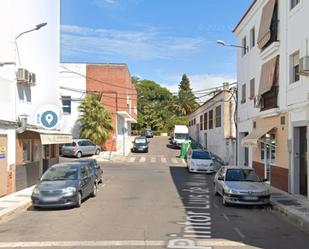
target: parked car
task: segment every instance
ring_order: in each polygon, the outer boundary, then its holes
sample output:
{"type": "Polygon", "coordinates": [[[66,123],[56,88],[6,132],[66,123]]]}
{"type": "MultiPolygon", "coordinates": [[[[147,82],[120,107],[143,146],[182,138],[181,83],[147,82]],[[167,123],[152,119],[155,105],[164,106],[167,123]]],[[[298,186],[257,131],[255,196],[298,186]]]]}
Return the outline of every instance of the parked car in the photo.
{"type": "Polygon", "coordinates": [[[68,144],[64,144],[62,147],[62,153],[60,153],[64,156],[74,156],[78,158],[88,155],[97,155],[99,154],[101,150],[100,146],[96,145],[93,143],[88,139],[73,139],[73,142],[68,144]]]}
{"type": "Polygon", "coordinates": [[[153,138],[153,131],[149,128],[148,128],[144,130],[142,134],[142,136],[145,136],[147,138],[153,138]]]}
{"type": "Polygon", "coordinates": [[[94,172],[96,176],[96,182],[98,183],[102,183],[103,181],[103,170],[100,165],[101,164],[98,164],[96,159],[82,159],[80,160],[79,161],[79,162],[88,163],[92,168],[92,169],[94,172]]]}
{"type": "Polygon", "coordinates": [[[187,163],[188,171],[191,172],[211,173],[215,173],[215,166],[211,156],[209,152],[199,149],[193,149],[189,148],[187,152],[187,163]]]}
{"type": "Polygon", "coordinates": [[[97,194],[97,190],[96,177],[89,163],[75,161],[75,162],[57,164],[51,167],[44,173],[39,182],[34,189],[31,196],[32,204],[34,208],[43,208],[62,207],[71,206],[80,207],[82,200],[89,196],[95,197],[97,194]]]}
{"type": "Polygon", "coordinates": [[[132,152],[146,152],[147,154],[148,150],[148,142],[146,137],[144,136],[138,136],[140,137],[136,137],[132,143],[133,143],[133,147],[131,149],[132,152]]]}
{"type": "Polygon", "coordinates": [[[222,201],[223,205],[234,204],[259,205],[264,205],[269,204],[270,198],[270,194],[269,187],[262,181],[260,179],[253,168],[232,166],[223,166],[217,173],[214,179],[214,185],[215,193],[222,196],[222,201]]]}

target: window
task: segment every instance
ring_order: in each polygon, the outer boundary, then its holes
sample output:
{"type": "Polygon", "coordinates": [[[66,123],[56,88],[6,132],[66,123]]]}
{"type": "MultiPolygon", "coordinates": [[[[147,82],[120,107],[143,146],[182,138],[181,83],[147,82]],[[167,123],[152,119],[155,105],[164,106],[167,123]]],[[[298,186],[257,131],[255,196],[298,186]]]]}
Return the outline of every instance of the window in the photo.
{"type": "Polygon", "coordinates": [[[213,110],[212,110],[210,111],[209,112],[209,129],[213,129],[213,110]]]}
{"type": "Polygon", "coordinates": [[[203,115],[200,115],[200,130],[203,130],[203,115]]]}
{"type": "Polygon", "coordinates": [[[56,158],[56,146],[58,145],[51,145],[51,158],[56,158]]]}
{"type": "Polygon", "coordinates": [[[50,158],[50,145],[44,145],[44,149],[43,147],[44,151],[44,158],[46,159],[50,158]]]}
{"type": "Polygon", "coordinates": [[[193,124],[194,125],[196,125],[196,119],[194,117],[193,124]]]}
{"type": "Polygon", "coordinates": [[[247,41],[245,36],[242,40],[242,45],[243,49],[242,50],[242,54],[243,56],[246,55],[247,51],[247,41]]]}
{"type": "Polygon", "coordinates": [[[208,122],[208,118],[207,113],[208,112],[204,113],[204,130],[207,130],[208,126],[207,128],[208,125],[207,120],[208,122]]]}
{"type": "Polygon", "coordinates": [[[23,161],[31,161],[31,140],[23,140],[22,144],[23,148],[23,161]]]}
{"type": "Polygon", "coordinates": [[[242,92],[241,103],[246,103],[246,84],[243,84],[242,87],[242,92]]]}
{"type": "Polygon", "coordinates": [[[290,0],[290,9],[292,10],[295,6],[299,4],[300,0],[290,0]]]}
{"type": "Polygon", "coordinates": [[[216,113],[216,127],[221,127],[221,105],[219,106],[217,106],[215,111],[216,113]]]}
{"type": "Polygon", "coordinates": [[[63,96],[61,97],[62,101],[62,104],[63,114],[71,114],[71,96],[63,96]]]}
{"type": "Polygon", "coordinates": [[[290,56],[291,72],[290,70],[291,74],[291,81],[289,82],[293,83],[296,82],[300,80],[299,69],[299,60],[300,54],[299,56],[299,51],[297,51],[297,52],[290,56]]]}
{"type": "Polygon", "coordinates": [[[266,144],[262,142],[260,144],[261,160],[265,161],[265,146],[266,148],[266,153],[267,157],[266,159],[268,163],[272,163],[272,164],[276,162],[276,144],[274,139],[273,141],[274,135],[271,135],[272,140],[268,143],[266,144]]]}
{"type": "Polygon", "coordinates": [[[253,27],[250,31],[250,48],[253,48],[255,45],[255,38],[256,40],[255,35],[255,27],[253,27]]]}
{"type": "Polygon", "coordinates": [[[255,96],[255,78],[254,78],[250,80],[250,99],[253,99],[255,96]]]}

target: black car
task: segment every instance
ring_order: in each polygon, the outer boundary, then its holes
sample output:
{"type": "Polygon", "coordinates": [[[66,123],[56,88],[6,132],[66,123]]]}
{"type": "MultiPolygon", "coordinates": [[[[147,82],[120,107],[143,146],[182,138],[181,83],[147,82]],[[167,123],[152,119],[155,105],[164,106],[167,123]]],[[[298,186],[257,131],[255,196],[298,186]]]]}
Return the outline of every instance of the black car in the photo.
{"type": "Polygon", "coordinates": [[[103,170],[99,164],[98,164],[96,159],[81,159],[83,160],[79,160],[79,162],[87,163],[90,164],[90,165],[96,176],[96,181],[98,184],[103,182],[103,170]]]}
{"type": "Polygon", "coordinates": [[[132,143],[133,143],[133,147],[131,149],[132,152],[146,152],[147,154],[148,150],[148,142],[146,137],[144,136],[139,136],[141,137],[136,137],[132,143]]]}
{"type": "Polygon", "coordinates": [[[34,208],[43,208],[62,207],[71,206],[80,207],[82,200],[89,196],[95,197],[97,194],[97,190],[96,177],[92,168],[89,163],[85,163],[76,161],[76,162],[65,163],[57,164],[51,167],[44,173],[39,182],[34,189],[31,196],[32,204],[34,208]]]}
{"type": "Polygon", "coordinates": [[[142,135],[146,137],[147,138],[153,138],[153,131],[150,129],[146,129],[144,130],[142,135]]]}

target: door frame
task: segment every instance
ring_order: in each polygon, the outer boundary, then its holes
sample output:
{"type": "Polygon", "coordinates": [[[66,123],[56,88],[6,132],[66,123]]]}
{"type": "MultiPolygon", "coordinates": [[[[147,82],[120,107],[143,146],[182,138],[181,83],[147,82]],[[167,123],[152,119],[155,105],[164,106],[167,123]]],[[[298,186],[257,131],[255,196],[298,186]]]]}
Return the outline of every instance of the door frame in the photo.
{"type": "MultiPolygon", "coordinates": [[[[299,159],[295,153],[299,153],[299,128],[303,127],[307,127],[307,154],[309,150],[309,141],[308,137],[309,131],[309,126],[307,122],[305,121],[295,121],[297,122],[292,122],[292,147],[291,160],[290,162],[292,166],[290,169],[291,169],[291,176],[290,178],[292,187],[291,192],[295,194],[299,194],[300,192],[300,181],[299,183],[300,165],[299,159]]],[[[307,179],[307,198],[309,198],[309,176],[307,179]]],[[[309,162],[308,153],[307,156],[307,174],[309,174],[309,162]]]]}

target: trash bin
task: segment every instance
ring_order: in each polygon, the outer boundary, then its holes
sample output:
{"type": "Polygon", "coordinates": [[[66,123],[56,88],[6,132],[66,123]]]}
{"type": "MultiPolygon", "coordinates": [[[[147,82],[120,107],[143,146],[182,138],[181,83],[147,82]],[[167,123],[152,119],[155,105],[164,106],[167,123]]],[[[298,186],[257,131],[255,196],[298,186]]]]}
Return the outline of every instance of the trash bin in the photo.
{"type": "Polygon", "coordinates": [[[199,148],[199,144],[195,142],[192,142],[191,144],[191,148],[194,149],[198,149],[199,148]]]}
{"type": "Polygon", "coordinates": [[[187,154],[188,149],[191,143],[191,141],[189,140],[184,141],[181,145],[181,152],[180,157],[181,159],[185,159],[187,154]]]}

